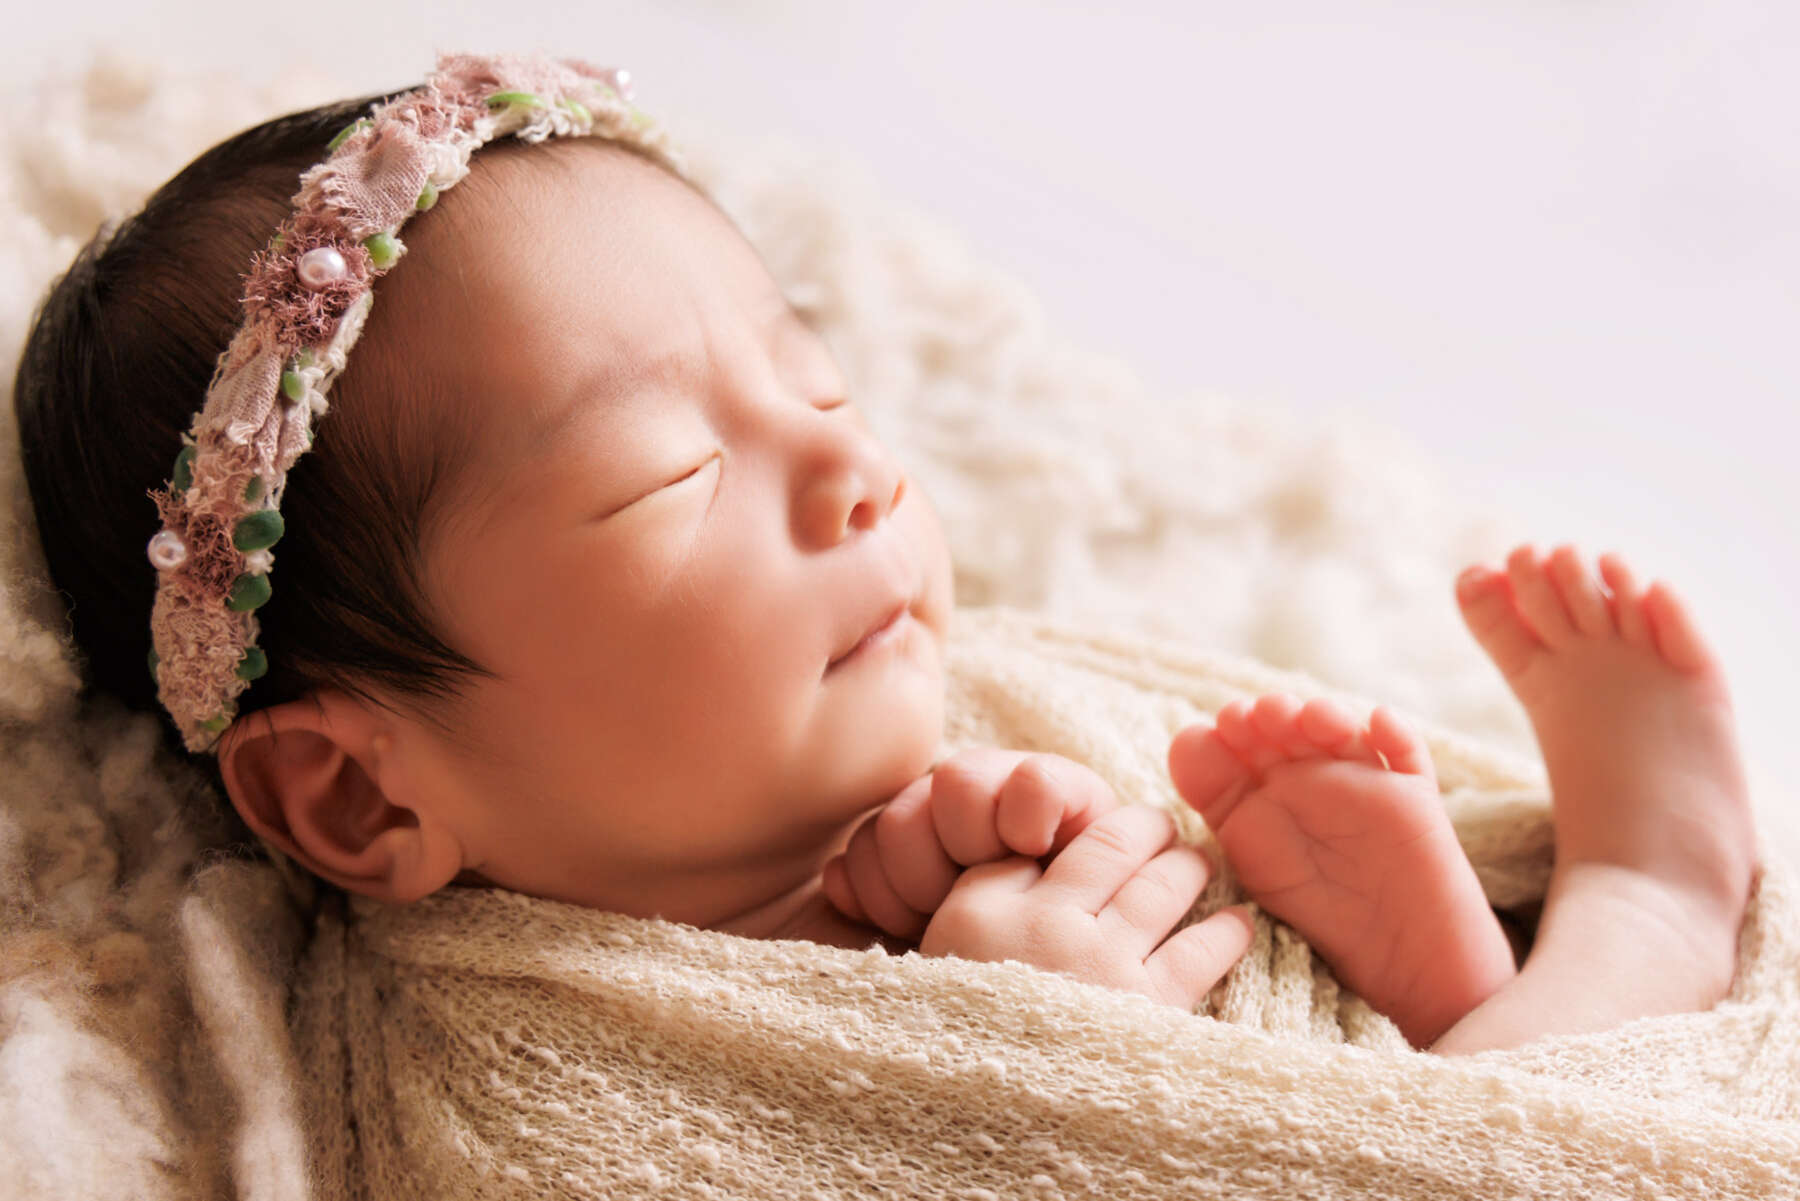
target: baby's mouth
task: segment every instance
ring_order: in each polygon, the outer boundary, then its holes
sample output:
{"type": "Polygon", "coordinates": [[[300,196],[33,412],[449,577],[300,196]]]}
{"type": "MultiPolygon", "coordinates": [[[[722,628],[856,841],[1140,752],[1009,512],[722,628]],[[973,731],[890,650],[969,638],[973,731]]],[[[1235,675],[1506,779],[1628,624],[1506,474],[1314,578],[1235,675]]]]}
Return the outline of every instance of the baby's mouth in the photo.
{"type": "Polygon", "coordinates": [[[825,668],[828,673],[866,649],[892,635],[897,629],[907,615],[909,604],[903,600],[874,627],[864,634],[855,645],[829,662],[825,668]]]}

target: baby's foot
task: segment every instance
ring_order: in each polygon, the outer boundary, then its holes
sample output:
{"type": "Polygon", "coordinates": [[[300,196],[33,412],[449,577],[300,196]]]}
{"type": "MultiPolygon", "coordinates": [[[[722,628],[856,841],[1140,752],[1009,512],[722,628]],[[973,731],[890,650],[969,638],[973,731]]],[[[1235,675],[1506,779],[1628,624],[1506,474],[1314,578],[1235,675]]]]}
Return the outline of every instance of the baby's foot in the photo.
{"type": "Polygon", "coordinates": [[[1168,751],[1171,776],[1180,794],[1204,817],[1252,899],[1305,936],[1346,986],[1392,1019],[1415,1046],[1425,1046],[1515,975],[1510,945],[1447,821],[1426,746],[1388,711],[1377,708],[1365,728],[1330,701],[1271,695],[1221,708],[1212,728],[1195,725],[1179,732],[1168,751]]]}
{"type": "Polygon", "coordinates": [[[1598,564],[1605,591],[1568,545],[1543,559],[1528,545],[1512,552],[1502,573],[1475,566],[1458,578],[1457,593],[1465,621],[1527,710],[1548,771],[1553,797],[1557,858],[1539,938],[1607,942],[1592,949],[1631,977],[1629,995],[1618,996],[1619,1018],[1704,1009],[1719,1001],[1729,987],[1754,864],[1754,833],[1728,692],[1719,665],[1679,599],[1661,582],[1642,590],[1618,555],[1602,555],[1598,564]]]}

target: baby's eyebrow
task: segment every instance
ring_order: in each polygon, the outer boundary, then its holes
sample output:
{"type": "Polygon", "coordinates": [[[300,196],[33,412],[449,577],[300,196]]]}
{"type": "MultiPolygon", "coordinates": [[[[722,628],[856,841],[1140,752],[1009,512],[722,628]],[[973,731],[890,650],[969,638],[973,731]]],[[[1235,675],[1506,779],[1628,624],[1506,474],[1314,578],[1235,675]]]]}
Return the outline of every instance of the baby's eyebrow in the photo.
{"type": "Polygon", "coordinates": [[[573,387],[563,394],[560,404],[535,423],[526,448],[526,454],[534,457],[565,436],[573,425],[592,418],[597,408],[620,409],[633,398],[655,385],[678,385],[694,371],[692,350],[670,348],[628,362],[608,361],[579,377],[573,387]]]}
{"type": "MultiPolygon", "coordinates": [[[[573,424],[589,416],[598,403],[617,408],[646,385],[679,383],[691,372],[692,354],[675,348],[629,363],[609,362],[579,379],[555,413],[536,426],[526,451],[533,457],[564,436],[573,424]]],[[[773,302],[765,307],[761,330],[765,345],[772,345],[780,334],[790,329],[809,334],[816,333],[784,294],[776,291],[773,302]]]]}

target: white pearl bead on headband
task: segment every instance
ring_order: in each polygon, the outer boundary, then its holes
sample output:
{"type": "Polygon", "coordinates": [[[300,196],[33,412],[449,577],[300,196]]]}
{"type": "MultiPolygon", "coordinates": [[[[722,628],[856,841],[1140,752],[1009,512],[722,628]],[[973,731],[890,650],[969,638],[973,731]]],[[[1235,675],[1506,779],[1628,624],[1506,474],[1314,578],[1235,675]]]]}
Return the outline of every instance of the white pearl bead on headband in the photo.
{"type": "Polygon", "coordinates": [[[466,176],[473,151],[508,134],[534,144],[553,136],[601,136],[630,143],[680,175],[686,169],[661,128],[633,105],[629,72],[546,55],[443,55],[423,86],[394,99],[342,130],[327,147],[328,157],[302,176],[293,214],[253,263],[244,288],[245,321],[220,359],[201,411],[197,412],[166,489],[153,491],[164,524],[146,548],[159,580],[151,621],[151,665],[162,701],[192,751],[211,750],[237,713],[237,696],[267,670],[255,611],[271,597],[272,548],[285,531],[279,508],[289,467],[312,445],[311,422],[327,413],[326,391],[343,368],[373,302],[372,281],[403,257],[399,227],[466,176]]]}
{"type": "Polygon", "coordinates": [[[179,535],[170,530],[160,531],[151,538],[148,549],[150,561],[159,569],[171,570],[180,567],[186,559],[187,555],[186,547],[179,535]]]}
{"type": "Polygon", "coordinates": [[[318,291],[348,276],[349,268],[342,254],[334,247],[319,247],[305,253],[298,261],[296,273],[300,283],[309,290],[318,291]]]}

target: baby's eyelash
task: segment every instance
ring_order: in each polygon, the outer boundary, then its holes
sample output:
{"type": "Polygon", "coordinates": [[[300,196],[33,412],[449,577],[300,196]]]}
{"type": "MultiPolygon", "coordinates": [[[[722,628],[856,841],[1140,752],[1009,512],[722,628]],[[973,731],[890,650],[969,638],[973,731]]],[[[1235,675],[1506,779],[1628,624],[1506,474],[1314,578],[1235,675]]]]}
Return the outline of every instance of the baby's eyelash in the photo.
{"type": "Polygon", "coordinates": [[[694,478],[722,456],[716,452],[684,475],[660,483],[630,500],[619,505],[598,516],[597,520],[605,521],[634,508],[669,489],[694,478]]]}
{"type": "Polygon", "coordinates": [[[678,478],[670,481],[665,487],[687,481],[697,475],[713,462],[720,456],[716,453],[702,462],[689,472],[678,478]]]}

